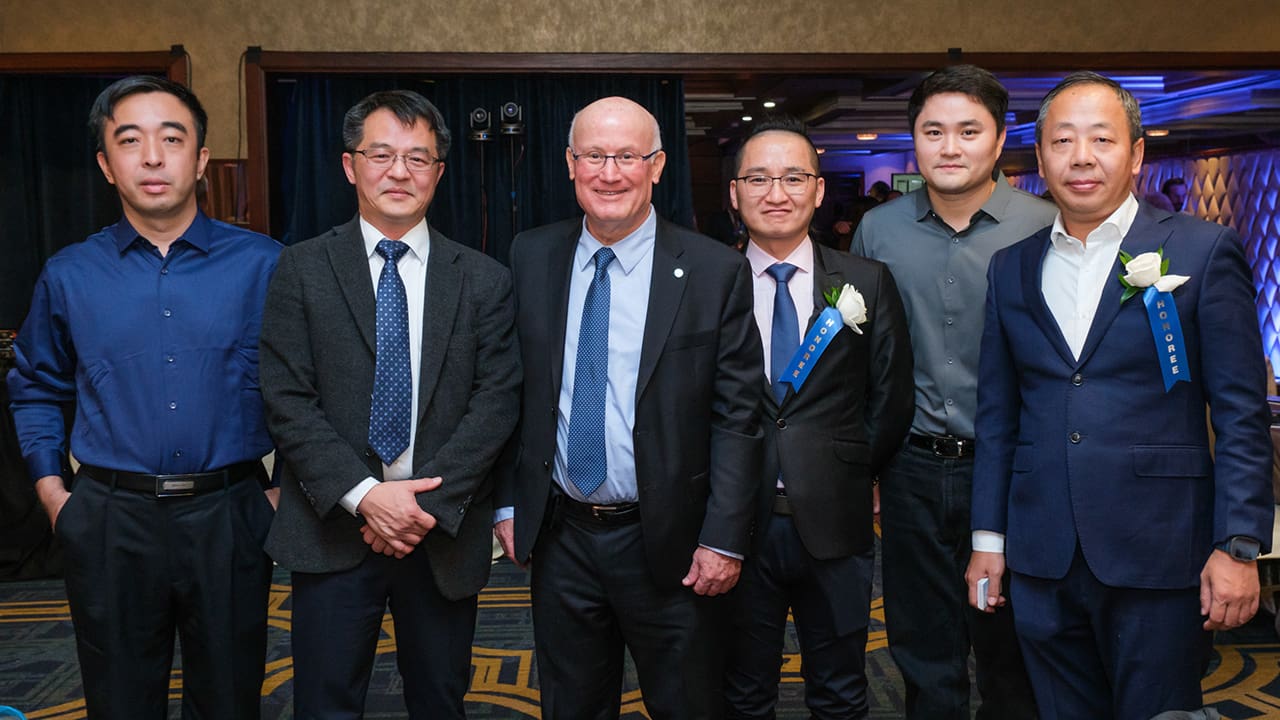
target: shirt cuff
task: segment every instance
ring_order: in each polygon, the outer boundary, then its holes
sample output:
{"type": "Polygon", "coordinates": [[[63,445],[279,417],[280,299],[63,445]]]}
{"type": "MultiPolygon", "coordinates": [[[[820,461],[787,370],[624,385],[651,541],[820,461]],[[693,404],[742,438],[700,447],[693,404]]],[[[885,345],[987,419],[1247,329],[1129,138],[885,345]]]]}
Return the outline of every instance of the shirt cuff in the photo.
{"type": "Polygon", "coordinates": [[[973,530],[971,539],[972,551],[995,553],[1003,554],[1005,547],[1005,537],[1003,534],[986,530],[973,530]]]}
{"type": "Polygon", "coordinates": [[[46,476],[56,475],[66,477],[64,470],[64,454],[57,450],[37,450],[26,457],[26,462],[29,474],[33,483],[46,476]]]}
{"type": "Polygon", "coordinates": [[[359,516],[357,509],[366,494],[379,483],[376,479],[371,476],[363,480],[339,499],[339,504],[353,516],[359,516]]]}
{"type": "Polygon", "coordinates": [[[724,556],[736,559],[740,561],[744,560],[744,555],[702,544],[700,544],[700,547],[707,549],[724,556]]]}
{"type": "Polygon", "coordinates": [[[514,518],[514,506],[505,506],[501,507],[495,508],[493,518],[493,524],[495,525],[505,520],[510,520],[514,518]]]}

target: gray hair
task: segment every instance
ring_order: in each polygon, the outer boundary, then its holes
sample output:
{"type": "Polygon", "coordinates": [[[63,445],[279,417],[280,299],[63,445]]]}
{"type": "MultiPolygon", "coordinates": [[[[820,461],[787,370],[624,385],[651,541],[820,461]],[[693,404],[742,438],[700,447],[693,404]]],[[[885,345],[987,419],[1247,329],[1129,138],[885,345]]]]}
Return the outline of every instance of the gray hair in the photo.
{"type": "Polygon", "coordinates": [[[1038,146],[1042,142],[1043,128],[1049,107],[1053,100],[1066,89],[1080,85],[1099,85],[1112,89],[1121,102],[1128,123],[1131,143],[1135,143],[1144,136],[1140,108],[1135,96],[1114,80],[1093,71],[1077,71],[1066,76],[1045,96],[1041,103],[1035,126],[1035,141],[1038,146]]]}

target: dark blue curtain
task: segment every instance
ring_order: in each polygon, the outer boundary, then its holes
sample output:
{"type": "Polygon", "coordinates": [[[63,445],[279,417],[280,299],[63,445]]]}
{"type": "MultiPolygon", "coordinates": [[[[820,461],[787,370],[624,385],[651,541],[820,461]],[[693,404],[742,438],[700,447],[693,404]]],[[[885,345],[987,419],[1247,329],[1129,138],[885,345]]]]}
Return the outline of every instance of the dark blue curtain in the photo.
{"type": "Polygon", "coordinates": [[[269,86],[270,163],[273,183],[271,234],[290,245],[348,220],[356,213],[356,198],[341,169],[341,119],[346,110],[371,91],[387,89],[413,89],[439,106],[454,139],[443,177],[427,219],[451,238],[504,261],[515,232],[580,214],[564,159],[569,124],[575,112],[593,100],[610,95],[629,97],[649,109],[659,119],[668,158],[661,183],[655,188],[654,203],[660,215],[691,227],[693,214],[684,114],[683,84],[679,79],[630,76],[539,76],[517,75],[448,77],[433,80],[387,75],[379,76],[302,76],[272,79],[269,86]],[[525,134],[513,137],[501,134],[499,108],[508,101],[522,105],[525,134]],[[474,108],[484,108],[492,114],[491,142],[469,140],[468,116],[474,108]]]}
{"type": "Polygon", "coordinates": [[[36,280],[45,261],[59,250],[118,220],[120,209],[117,192],[105,181],[96,162],[96,146],[87,129],[88,112],[97,95],[118,77],[88,77],[0,74],[0,220],[0,329],[17,329],[25,318],[36,280]]]}

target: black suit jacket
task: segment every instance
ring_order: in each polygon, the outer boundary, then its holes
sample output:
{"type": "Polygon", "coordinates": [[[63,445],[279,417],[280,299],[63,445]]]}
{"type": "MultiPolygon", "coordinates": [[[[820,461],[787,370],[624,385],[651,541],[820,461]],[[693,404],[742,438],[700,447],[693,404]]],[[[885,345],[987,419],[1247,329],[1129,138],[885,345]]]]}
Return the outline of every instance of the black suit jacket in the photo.
{"type": "MultiPolygon", "coordinates": [[[[742,554],[748,549],[761,444],[758,383],[763,370],[763,355],[752,312],[752,287],[746,261],[735,251],[710,239],[658,219],[651,285],[636,388],[635,461],[646,559],[654,580],[661,584],[678,583],[688,569],[698,544],[742,554]]],[[[571,263],[583,222],[576,218],[522,233],[514,239],[511,261],[525,379],[521,422],[503,470],[499,506],[515,506],[516,559],[526,562],[536,545],[552,485],[571,263]]]]}
{"type": "Polygon", "coordinates": [[[886,265],[814,243],[814,312],[808,323],[810,328],[827,304],[823,292],[849,283],[862,294],[867,308],[867,321],[859,325],[862,335],[844,326],[833,339],[798,392],[790,388],[780,407],[766,378],[762,376],[765,447],[757,510],[761,526],[771,513],[780,471],[799,535],[807,551],[816,559],[831,559],[863,552],[873,545],[872,486],[873,477],[901,443],[910,426],[914,410],[913,362],[905,313],[895,282],[886,265]]]}
{"type": "MultiPolygon", "coordinates": [[[[377,307],[358,218],[316,238],[285,249],[269,289],[261,337],[261,381],[270,430],[283,463],[281,503],[267,543],[267,550],[283,567],[302,572],[334,572],[354,567],[370,550],[358,532],[362,522],[337,504],[341,497],[366,477],[381,477],[381,461],[367,445],[375,362],[377,307]]],[[[439,522],[414,552],[428,552],[440,593],[454,599],[476,594],[488,580],[491,554],[491,468],[516,423],[520,377],[508,272],[492,259],[453,242],[431,228],[426,284],[413,477],[443,477],[440,488],[418,495],[419,504],[439,522]]]]}

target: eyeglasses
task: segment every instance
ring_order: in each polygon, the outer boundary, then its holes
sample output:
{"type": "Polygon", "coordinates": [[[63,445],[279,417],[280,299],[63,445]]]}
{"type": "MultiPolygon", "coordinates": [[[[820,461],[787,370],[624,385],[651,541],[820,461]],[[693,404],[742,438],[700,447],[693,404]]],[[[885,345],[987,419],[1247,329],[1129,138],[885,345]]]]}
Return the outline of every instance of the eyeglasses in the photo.
{"type": "Polygon", "coordinates": [[[620,170],[629,169],[649,160],[663,150],[659,148],[647,154],[642,155],[636,152],[628,151],[611,155],[596,151],[591,151],[579,154],[570,149],[570,153],[575,161],[582,161],[592,168],[601,169],[605,166],[608,160],[612,159],[620,170]]]}
{"type": "Polygon", "coordinates": [[[760,174],[738,177],[732,179],[743,184],[748,195],[764,195],[770,192],[775,181],[779,182],[785,192],[791,195],[802,195],[807,189],[810,179],[817,179],[816,175],[809,173],[790,173],[782,176],[769,176],[760,174]]]}
{"type": "Polygon", "coordinates": [[[383,169],[389,169],[397,158],[402,158],[406,167],[411,173],[425,173],[436,163],[442,161],[427,154],[411,153],[400,155],[381,150],[372,151],[356,150],[352,152],[363,155],[372,167],[383,169]]]}

